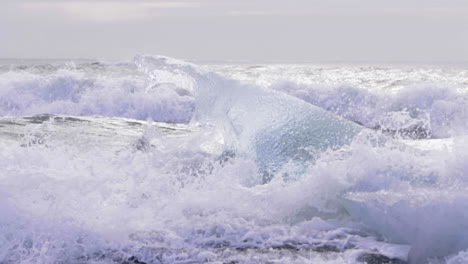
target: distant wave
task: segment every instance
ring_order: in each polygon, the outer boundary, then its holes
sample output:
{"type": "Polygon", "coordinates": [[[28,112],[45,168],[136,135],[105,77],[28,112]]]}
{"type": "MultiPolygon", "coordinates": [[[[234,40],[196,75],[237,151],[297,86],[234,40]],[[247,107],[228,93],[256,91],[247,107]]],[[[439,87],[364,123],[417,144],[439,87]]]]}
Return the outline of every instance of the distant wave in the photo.
{"type": "MultiPolygon", "coordinates": [[[[169,76],[168,71],[149,72],[144,68],[137,65],[143,57],[138,55],[133,62],[114,64],[91,63],[81,64],[73,67],[69,65],[49,67],[36,65],[29,72],[23,67],[18,67],[0,74],[0,115],[21,116],[48,113],[52,114],[113,116],[140,119],[150,118],[156,121],[182,123],[187,123],[192,119],[195,103],[195,97],[190,76],[181,77],[176,74],[169,76]],[[119,72],[109,72],[113,66],[119,67],[119,72]]],[[[396,92],[369,90],[353,86],[337,84],[333,85],[307,85],[284,81],[275,83],[269,88],[294,96],[319,107],[370,128],[378,129],[403,137],[441,138],[467,134],[468,128],[468,94],[457,86],[427,84],[411,85],[396,92]]]]}
{"type": "Polygon", "coordinates": [[[190,94],[175,89],[169,84],[161,84],[156,87],[147,87],[146,79],[136,76],[126,75],[114,77],[104,75],[91,76],[79,70],[68,70],[62,69],[50,74],[44,75],[25,72],[7,72],[0,75],[0,115],[24,116],[44,113],[74,115],[96,115],[125,117],[137,119],[143,119],[151,118],[156,121],[167,122],[189,122],[194,107],[193,98],[190,94]]]}

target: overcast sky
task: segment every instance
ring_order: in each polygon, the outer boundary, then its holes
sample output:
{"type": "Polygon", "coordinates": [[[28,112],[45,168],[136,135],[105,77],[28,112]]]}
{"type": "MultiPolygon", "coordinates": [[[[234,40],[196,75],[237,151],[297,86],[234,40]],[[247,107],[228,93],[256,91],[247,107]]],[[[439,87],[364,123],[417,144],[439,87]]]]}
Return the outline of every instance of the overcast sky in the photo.
{"type": "Polygon", "coordinates": [[[183,59],[200,60],[306,61],[468,61],[468,0],[259,0],[96,0],[92,1],[64,0],[0,0],[0,58],[91,58],[113,60],[128,59],[137,54],[161,54],[183,59]]]}

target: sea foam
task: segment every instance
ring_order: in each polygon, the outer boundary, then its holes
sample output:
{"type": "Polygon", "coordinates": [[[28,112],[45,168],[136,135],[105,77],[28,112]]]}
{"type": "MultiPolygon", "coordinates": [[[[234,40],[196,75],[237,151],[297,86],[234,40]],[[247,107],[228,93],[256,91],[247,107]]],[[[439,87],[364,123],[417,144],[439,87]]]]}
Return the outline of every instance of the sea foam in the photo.
{"type": "Polygon", "coordinates": [[[295,83],[278,83],[271,87],[231,79],[195,65],[160,56],[137,56],[133,62],[119,65],[77,65],[44,70],[8,70],[0,74],[0,129],[0,211],[0,260],[10,263],[52,262],[85,263],[125,262],[172,263],[229,261],[247,263],[274,261],[293,263],[358,263],[373,261],[424,263],[431,262],[464,263],[468,246],[465,209],[468,166],[464,123],[464,92],[457,86],[411,86],[394,92],[369,90],[338,84],[319,85],[295,83]],[[432,137],[451,138],[415,140],[402,134],[381,135],[386,129],[413,128],[411,124],[422,124],[432,137]],[[320,139],[334,138],[333,133],[343,133],[351,135],[345,142],[335,141],[323,147],[309,143],[314,136],[320,139]],[[262,166],[276,165],[265,182],[262,166]],[[346,129],[324,133],[320,128],[335,129],[334,121],[346,129]],[[278,141],[293,147],[271,149],[271,145],[278,141]],[[179,124],[154,123],[151,119],[179,124]],[[50,114],[31,117],[25,115],[50,114]]]}

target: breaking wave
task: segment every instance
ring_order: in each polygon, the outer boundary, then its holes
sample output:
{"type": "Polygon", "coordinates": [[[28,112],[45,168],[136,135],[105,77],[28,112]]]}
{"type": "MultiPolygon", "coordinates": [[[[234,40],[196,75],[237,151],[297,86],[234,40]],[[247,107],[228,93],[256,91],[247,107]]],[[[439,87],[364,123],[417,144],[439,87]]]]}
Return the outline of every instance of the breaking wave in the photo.
{"type": "Polygon", "coordinates": [[[389,90],[375,91],[343,85],[329,86],[298,85],[290,82],[273,84],[272,89],[284,92],[327,110],[348,119],[359,123],[369,128],[379,129],[383,131],[392,132],[403,138],[444,138],[462,135],[466,135],[468,130],[468,93],[458,86],[424,84],[414,84],[395,91],[389,90]]]}
{"type": "MultiPolygon", "coordinates": [[[[183,76],[183,73],[169,73],[163,70],[150,72],[145,68],[143,56],[137,56],[132,63],[109,64],[95,63],[79,65],[71,65],[56,66],[42,65],[42,68],[26,66],[0,71],[0,115],[22,116],[39,114],[94,115],[124,117],[144,120],[148,118],[163,122],[187,123],[191,120],[195,109],[195,98],[191,76],[183,76]]],[[[267,88],[293,96],[369,128],[378,129],[388,134],[402,138],[444,138],[466,134],[468,121],[468,95],[461,81],[457,84],[410,83],[395,90],[387,87],[403,77],[397,74],[395,81],[389,77],[382,89],[373,89],[340,83],[323,85],[319,84],[306,84],[290,81],[269,81],[267,88]]],[[[272,65],[262,71],[267,73],[270,68],[272,73],[279,70],[272,65]]],[[[349,75],[349,68],[342,71],[334,73],[349,75]]],[[[242,67],[238,66],[235,70],[239,68],[248,72],[249,66],[242,67]]],[[[366,81],[374,81],[370,75],[366,81]]],[[[424,76],[429,73],[423,71],[420,75],[424,76]]],[[[389,72],[393,74],[394,69],[388,68],[389,72]]],[[[338,70],[331,69],[330,74],[338,70]]],[[[378,68],[378,73],[385,70],[378,68]]],[[[383,82],[379,78],[376,82],[383,82]]],[[[321,72],[328,70],[324,68],[321,72]]]]}
{"type": "Polygon", "coordinates": [[[169,84],[161,83],[155,87],[149,86],[145,77],[141,77],[137,71],[131,75],[125,75],[117,77],[105,76],[105,72],[98,72],[98,74],[91,74],[72,69],[60,69],[53,73],[45,75],[27,72],[17,72],[11,71],[0,74],[0,115],[21,116],[47,113],[52,114],[61,114],[82,116],[95,115],[125,117],[144,120],[148,118],[164,122],[189,122],[194,107],[192,95],[188,91],[175,89],[169,84]]]}
{"type": "Polygon", "coordinates": [[[0,74],[0,113],[8,117],[0,117],[0,261],[7,263],[195,263],[199,262],[262,263],[273,261],[288,263],[425,263],[464,263],[468,246],[467,206],[468,152],[463,108],[466,100],[463,91],[441,86],[404,89],[397,93],[378,92],[338,85],[325,88],[320,86],[280,83],[267,88],[227,78],[195,65],[160,56],[137,56],[132,64],[81,66],[44,73],[30,70],[7,71],[0,74]],[[429,137],[442,139],[408,140],[418,137],[396,132],[390,137],[378,131],[418,131],[412,126],[420,126],[429,137]],[[151,119],[179,124],[153,123],[151,119]]]}

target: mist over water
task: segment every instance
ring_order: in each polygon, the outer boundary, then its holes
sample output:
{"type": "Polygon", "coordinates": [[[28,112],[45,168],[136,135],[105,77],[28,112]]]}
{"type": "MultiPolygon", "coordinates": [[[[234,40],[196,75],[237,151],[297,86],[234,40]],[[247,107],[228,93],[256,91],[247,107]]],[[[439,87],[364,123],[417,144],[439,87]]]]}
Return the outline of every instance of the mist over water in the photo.
{"type": "Polygon", "coordinates": [[[364,263],[463,263],[468,261],[468,196],[467,103],[468,69],[463,67],[291,65],[213,64],[201,66],[161,56],[136,56],[133,61],[120,63],[82,62],[7,63],[0,68],[0,262],[5,263],[364,263]]]}

